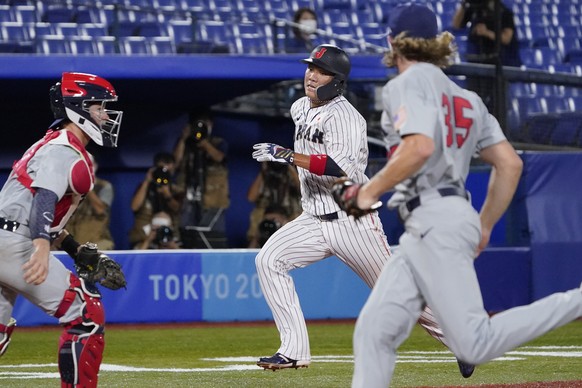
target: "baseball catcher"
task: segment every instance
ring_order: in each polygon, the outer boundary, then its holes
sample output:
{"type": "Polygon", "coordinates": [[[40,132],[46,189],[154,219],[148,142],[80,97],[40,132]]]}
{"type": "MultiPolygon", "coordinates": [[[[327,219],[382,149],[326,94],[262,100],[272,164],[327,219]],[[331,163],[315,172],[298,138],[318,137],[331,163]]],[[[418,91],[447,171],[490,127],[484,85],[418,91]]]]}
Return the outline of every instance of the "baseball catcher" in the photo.
{"type": "Polygon", "coordinates": [[[361,185],[354,182],[346,177],[342,177],[336,180],[332,188],[332,194],[335,201],[340,207],[343,210],[349,215],[357,219],[365,215],[375,211],[382,206],[382,202],[380,200],[367,209],[362,209],[357,206],[357,198],[361,185]]]}

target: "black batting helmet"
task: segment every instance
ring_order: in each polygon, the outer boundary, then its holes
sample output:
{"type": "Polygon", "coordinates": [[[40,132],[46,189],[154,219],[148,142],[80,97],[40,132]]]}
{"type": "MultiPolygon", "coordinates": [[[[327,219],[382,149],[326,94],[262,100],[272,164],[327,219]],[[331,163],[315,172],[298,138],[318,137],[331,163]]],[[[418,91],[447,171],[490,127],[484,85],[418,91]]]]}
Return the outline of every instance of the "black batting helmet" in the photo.
{"type": "Polygon", "coordinates": [[[305,63],[314,65],[330,73],[334,74],[334,79],[328,84],[318,87],[316,91],[317,96],[321,101],[329,100],[338,95],[343,94],[346,86],[346,82],[351,69],[351,65],[349,57],[344,50],[336,46],[329,44],[323,44],[316,47],[311,53],[309,58],[301,60],[305,63]]]}

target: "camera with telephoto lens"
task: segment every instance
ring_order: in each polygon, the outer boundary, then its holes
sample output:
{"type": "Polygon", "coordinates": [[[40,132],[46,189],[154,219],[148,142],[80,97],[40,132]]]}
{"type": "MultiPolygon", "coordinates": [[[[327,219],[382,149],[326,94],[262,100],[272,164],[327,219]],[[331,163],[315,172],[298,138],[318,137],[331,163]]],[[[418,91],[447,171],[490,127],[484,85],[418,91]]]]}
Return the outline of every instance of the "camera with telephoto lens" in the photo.
{"type": "Polygon", "coordinates": [[[207,138],[208,136],[208,127],[205,121],[201,120],[197,120],[191,124],[191,134],[190,139],[195,143],[197,143],[207,138]]]}
{"type": "Polygon", "coordinates": [[[260,223],[258,227],[259,235],[259,245],[262,247],[271,236],[281,227],[281,223],[276,220],[265,219],[260,223]]]}
{"type": "Polygon", "coordinates": [[[170,173],[167,167],[159,167],[154,170],[153,175],[153,179],[156,186],[161,186],[168,185],[170,182],[170,177],[171,179],[170,173]]]}
{"type": "Polygon", "coordinates": [[[174,234],[172,228],[171,228],[167,226],[160,226],[156,231],[156,236],[154,242],[158,245],[162,245],[167,244],[173,240],[173,236],[174,234]]]}

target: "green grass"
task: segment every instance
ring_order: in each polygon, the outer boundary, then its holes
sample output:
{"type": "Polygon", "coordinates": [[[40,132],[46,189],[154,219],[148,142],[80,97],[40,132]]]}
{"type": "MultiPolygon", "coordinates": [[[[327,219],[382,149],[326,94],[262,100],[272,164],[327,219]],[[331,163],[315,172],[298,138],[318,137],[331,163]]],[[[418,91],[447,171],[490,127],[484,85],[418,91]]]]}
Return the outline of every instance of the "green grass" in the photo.
{"type": "MultiPolygon", "coordinates": [[[[311,323],[309,327],[314,360],[309,368],[272,372],[253,367],[253,359],[272,354],[278,346],[278,334],[273,324],[263,325],[224,327],[200,326],[192,327],[112,326],[107,329],[104,364],[112,365],[162,369],[143,371],[115,371],[103,367],[100,376],[100,387],[300,387],[349,387],[353,368],[351,361],[353,323],[337,323],[331,324],[311,323]],[[251,367],[251,370],[220,371],[216,370],[175,372],[168,369],[219,368],[234,364],[251,367]],[[344,355],[340,362],[324,362],[318,358],[327,355],[344,355]],[[227,362],[209,359],[221,357],[248,357],[244,359],[227,362]]],[[[522,350],[544,346],[577,346],[573,349],[542,349],[548,351],[572,352],[571,356],[523,355],[517,360],[496,360],[479,367],[471,379],[462,379],[450,352],[428,355],[446,362],[401,362],[397,364],[392,387],[468,385],[582,380],[582,321],[577,321],[527,344],[522,350]]],[[[23,364],[56,364],[56,350],[60,329],[48,327],[41,330],[17,328],[8,352],[0,359],[0,387],[58,387],[57,366],[14,367],[23,364]],[[35,378],[31,375],[13,375],[22,372],[49,373],[35,378]]],[[[419,328],[415,328],[413,334],[401,347],[399,355],[402,360],[410,360],[411,351],[441,352],[446,350],[419,328]]]]}

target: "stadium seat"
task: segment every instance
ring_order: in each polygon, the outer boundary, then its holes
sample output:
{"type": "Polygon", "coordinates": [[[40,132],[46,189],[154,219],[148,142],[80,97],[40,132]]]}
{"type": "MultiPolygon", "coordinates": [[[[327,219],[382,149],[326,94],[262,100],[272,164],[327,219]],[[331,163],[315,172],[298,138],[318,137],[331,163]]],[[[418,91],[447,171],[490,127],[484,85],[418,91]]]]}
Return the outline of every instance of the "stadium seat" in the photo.
{"type": "MultiPolygon", "coordinates": [[[[546,102],[547,110],[550,113],[556,113],[569,112],[573,110],[573,103],[570,98],[557,96],[554,92],[554,94],[545,98],[546,102]]],[[[559,89],[555,88],[556,92],[559,89]]]]}
{"type": "Polygon", "coordinates": [[[219,21],[213,21],[209,20],[207,21],[199,21],[194,25],[195,32],[195,36],[196,40],[209,41],[216,43],[225,43],[229,41],[230,34],[228,32],[225,22],[219,21]]]}
{"type": "Polygon", "coordinates": [[[338,10],[351,11],[355,8],[353,2],[350,0],[314,0],[314,8],[320,10],[338,10]]]}
{"type": "Polygon", "coordinates": [[[156,22],[144,22],[139,24],[137,32],[137,35],[148,37],[163,36],[167,37],[169,34],[165,24],[160,23],[156,22]]]}
{"type": "Polygon", "coordinates": [[[319,17],[321,22],[322,22],[326,25],[341,23],[351,23],[351,12],[347,10],[343,9],[328,9],[323,11],[319,17]]]}
{"type": "Polygon", "coordinates": [[[549,144],[553,131],[558,121],[558,114],[552,114],[542,113],[540,114],[534,114],[528,117],[524,124],[524,132],[526,133],[528,142],[539,144],[549,144]]]}
{"type": "Polygon", "coordinates": [[[582,65],[582,49],[574,49],[569,51],[565,60],[567,62],[574,65],[582,65]]]}
{"type": "Polygon", "coordinates": [[[570,112],[568,113],[563,113],[558,116],[557,122],[553,130],[550,138],[550,142],[552,145],[563,146],[576,146],[578,142],[578,135],[582,127],[582,112],[570,112]]]}
{"type": "Polygon", "coordinates": [[[87,36],[67,36],[66,39],[68,39],[71,45],[71,49],[73,54],[78,55],[93,55],[98,53],[98,50],[95,44],[93,37],[87,36]]]}
{"type": "Polygon", "coordinates": [[[569,53],[574,50],[578,50],[582,48],[580,40],[578,36],[566,36],[562,37],[556,38],[556,44],[563,58],[568,59],[569,57],[569,53]]]}
{"type": "Polygon", "coordinates": [[[34,23],[40,21],[40,18],[36,6],[32,5],[17,5],[13,7],[14,17],[15,21],[26,23],[34,23]]]}
{"type": "Polygon", "coordinates": [[[74,19],[75,12],[74,8],[66,6],[58,5],[48,5],[44,11],[42,18],[42,22],[57,23],[72,22],[74,19]]]}
{"type": "Polygon", "coordinates": [[[106,25],[102,23],[83,23],[85,24],[80,24],[80,28],[81,32],[82,35],[94,37],[97,36],[106,36],[108,35],[108,31],[106,25]]]}
{"type": "Polygon", "coordinates": [[[150,48],[152,55],[165,55],[176,54],[176,48],[174,42],[172,38],[168,36],[157,36],[149,38],[150,48]]]}
{"type": "Polygon", "coordinates": [[[94,36],[93,39],[95,42],[96,48],[96,52],[100,55],[108,55],[115,54],[119,53],[118,45],[115,37],[111,36],[94,36]]]}
{"type": "Polygon", "coordinates": [[[16,21],[14,15],[10,6],[8,5],[0,5],[0,23],[9,22],[14,22],[16,21]]]}
{"type": "Polygon", "coordinates": [[[58,54],[73,54],[70,42],[62,35],[45,35],[43,36],[37,36],[35,43],[36,45],[36,52],[39,54],[51,55],[58,54]]]}
{"type": "Polygon", "coordinates": [[[170,36],[172,36],[177,47],[186,44],[191,44],[194,40],[193,36],[194,32],[192,22],[191,20],[169,20],[170,36]]]}
{"type": "Polygon", "coordinates": [[[54,28],[57,34],[63,35],[66,36],[77,36],[82,35],[82,31],[78,24],[76,23],[66,22],[68,23],[54,23],[54,28]]]}
{"type": "Polygon", "coordinates": [[[35,23],[34,26],[35,36],[37,37],[49,35],[55,35],[57,32],[55,26],[56,24],[44,22],[38,22],[40,23],[35,23]]]}
{"type": "Polygon", "coordinates": [[[119,48],[120,54],[131,55],[145,55],[150,54],[150,46],[145,37],[137,36],[128,36],[124,37],[118,37],[119,48]]]}
{"type": "Polygon", "coordinates": [[[272,43],[267,39],[263,36],[256,34],[243,34],[238,36],[239,42],[236,43],[237,47],[238,53],[243,54],[269,54],[273,53],[272,43]]]}
{"type": "Polygon", "coordinates": [[[74,21],[78,23],[101,23],[102,21],[98,10],[93,7],[78,7],[75,13],[74,17],[74,21]]]}
{"type": "Polygon", "coordinates": [[[127,21],[121,21],[114,25],[110,27],[110,31],[111,35],[118,37],[124,37],[135,36],[139,35],[139,29],[141,25],[140,22],[125,20],[127,21]]]}
{"type": "Polygon", "coordinates": [[[29,24],[25,24],[17,22],[5,22],[0,24],[2,30],[1,35],[3,40],[9,42],[20,42],[31,41],[35,36],[35,31],[29,24]]]}

